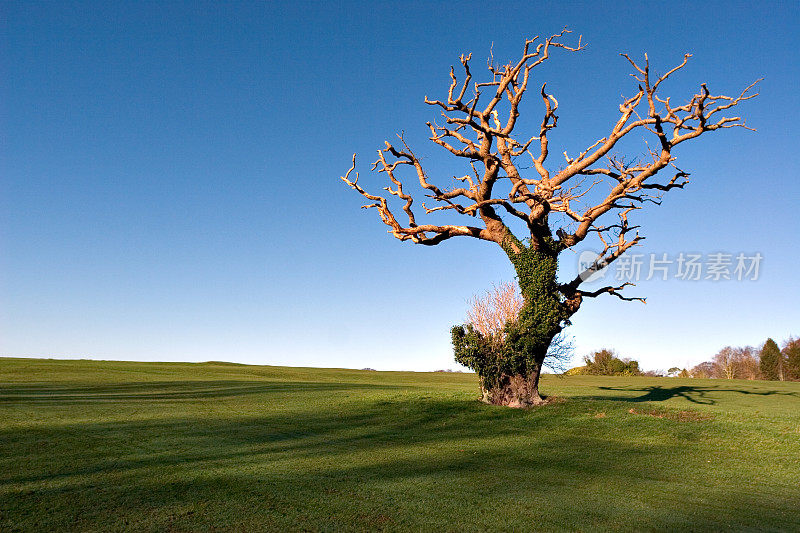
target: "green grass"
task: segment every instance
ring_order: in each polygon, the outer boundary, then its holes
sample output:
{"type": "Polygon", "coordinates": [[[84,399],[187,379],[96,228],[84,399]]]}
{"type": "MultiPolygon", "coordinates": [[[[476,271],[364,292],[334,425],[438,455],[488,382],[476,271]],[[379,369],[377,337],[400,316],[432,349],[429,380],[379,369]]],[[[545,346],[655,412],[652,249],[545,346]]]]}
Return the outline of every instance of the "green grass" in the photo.
{"type": "Polygon", "coordinates": [[[564,401],[524,412],[477,403],[476,377],[468,374],[410,373],[248,366],[221,363],[183,364],[0,359],[0,531],[379,530],[475,531],[480,530],[797,530],[800,526],[800,383],[576,376],[543,378],[542,390],[564,401]]]}

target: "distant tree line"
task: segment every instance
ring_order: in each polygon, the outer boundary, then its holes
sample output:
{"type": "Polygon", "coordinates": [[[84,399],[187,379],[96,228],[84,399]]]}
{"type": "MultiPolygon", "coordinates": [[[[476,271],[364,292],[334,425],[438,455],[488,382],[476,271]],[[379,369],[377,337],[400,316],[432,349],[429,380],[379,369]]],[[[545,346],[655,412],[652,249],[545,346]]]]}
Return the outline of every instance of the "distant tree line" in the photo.
{"type": "Polygon", "coordinates": [[[698,364],[690,369],[673,367],[665,372],[660,370],[642,371],[637,361],[619,357],[614,350],[605,348],[595,351],[584,357],[584,365],[568,370],[566,375],[668,376],[672,377],[796,381],[800,381],[800,338],[792,338],[785,341],[782,350],[771,337],[759,349],[751,346],[739,347],[725,346],[711,360],[698,364]]]}
{"type": "Polygon", "coordinates": [[[725,346],[714,356],[712,360],[701,363],[688,370],[684,370],[689,377],[702,378],[765,380],[800,381],[800,338],[791,338],[785,342],[782,350],[774,340],[770,338],[759,349],[750,346],[742,347],[725,346]]]}

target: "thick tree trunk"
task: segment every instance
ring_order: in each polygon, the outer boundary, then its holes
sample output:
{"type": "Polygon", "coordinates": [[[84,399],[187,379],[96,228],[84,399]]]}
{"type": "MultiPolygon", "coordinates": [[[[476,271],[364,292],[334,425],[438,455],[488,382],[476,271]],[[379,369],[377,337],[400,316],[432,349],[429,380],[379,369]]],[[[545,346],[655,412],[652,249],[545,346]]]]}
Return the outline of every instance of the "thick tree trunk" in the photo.
{"type": "Polygon", "coordinates": [[[517,319],[508,332],[506,339],[514,360],[510,366],[519,372],[509,375],[504,373],[484,395],[488,403],[520,408],[545,404],[538,390],[540,374],[549,348],[555,336],[560,332],[562,322],[567,318],[559,296],[556,279],[557,267],[557,253],[547,247],[543,239],[534,239],[532,235],[531,246],[527,248],[513,238],[506,242],[505,249],[515,268],[524,303],[517,319]],[[539,244],[534,246],[534,240],[539,244]]]}
{"type": "Polygon", "coordinates": [[[527,375],[503,375],[498,386],[488,389],[483,389],[483,402],[495,405],[499,405],[516,408],[526,408],[544,404],[545,400],[540,395],[538,389],[538,382],[541,371],[537,370],[527,375]]]}
{"type": "Polygon", "coordinates": [[[556,279],[557,267],[557,253],[548,247],[543,250],[526,247],[509,233],[502,245],[514,265],[524,302],[516,317],[506,322],[500,338],[495,335],[484,336],[471,325],[455,326],[451,331],[456,360],[477,372],[480,378],[483,401],[489,404],[520,408],[530,407],[546,403],[539,393],[538,386],[542,367],[553,339],[559,334],[569,317],[569,311],[563,302],[556,279]]]}

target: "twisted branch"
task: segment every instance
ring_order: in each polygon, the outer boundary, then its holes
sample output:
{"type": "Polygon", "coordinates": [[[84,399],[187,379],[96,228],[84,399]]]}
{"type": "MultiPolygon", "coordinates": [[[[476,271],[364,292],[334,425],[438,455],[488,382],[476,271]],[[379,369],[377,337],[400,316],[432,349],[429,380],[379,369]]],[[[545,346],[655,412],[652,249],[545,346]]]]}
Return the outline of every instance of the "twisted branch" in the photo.
{"type": "MultiPolygon", "coordinates": [[[[577,53],[585,48],[580,38],[574,46],[562,41],[570,32],[566,29],[545,39],[526,39],[519,59],[497,66],[491,54],[488,63],[489,78],[474,83],[469,53],[459,58],[463,75],[461,80],[452,66],[446,100],[424,98],[425,103],[439,109],[442,124],[427,122],[431,141],[469,164],[473,173],[456,178],[452,187],[442,188],[429,179],[419,159],[400,136],[399,148],[387,142],[372,168],[388,177],[387,197],[369,193],[359,185],[357,172],[352,180],[356,159],[342,180],[370,202],[362,207],[375,209],[394,237],[431,246],[455,236],[466,236],[503,244],[511,233],[504,216],[525,223],[531,248],[547,249],[555,253],[572,248],[593,234],[604,247],[600,255],[604,264],[611,263],[642,240],[638,226],[629,224],[628,215],[648,204],[660,204],[666,191],[684,188],[690,175],[674,165],[674,147],[710,131],[739,127],[751,130],[740,116],[727,116],[725,112],[758,94],[751,91],[761,79],[746,87],[738,96],[714,95],[703,82],[699,90],[682,105],[674,105],[669,98],[657,94],[663,82],[686,66],[692,54],[685,54],[682,61],[660,76],[652,76],[647,54],[641,64],[626,54],[620,54],[633,66],[636,91],[619,105],[619,117],[607,133],[573,157],[563,150],[566,165],[556,171],[547,164],[550,148],[549,132],[558,126],[558,99],[548,91],[546,82],[539,89],[544,114],[535,135],[518,139],[515,133],[521,103],[536,67],[549,60],[554,49],[577,53]],[[422,205],[426,216],[450,212],[475,218],[477,225],[419,224],[413,209],[414,199],[398,173],[407,166],[432,205],[422,205]],[[630,160],[611,154],[620,140],[636,131],[654,137],[655,148],[646,143],[644,157],[630,160]],[[388,198],[394,196],[400,200],[407,221],[401,224],[390,209],[388,198]],[[656,181],[660,172],[669,166],[675,170],[667,181],[656,181]],[[618,213],[618,223],[602,223],[601,218],[609,212],[618,213]],[[520,156],[530,157],[532,172],[526,176],[526,168],[519,165],[520,156]],[[549,218],[552,212],[564,218],[566,225],[554,225],[549,218]],[[586,204],[602,186],[608,187],[599,200],[586,204]],[[480,102],[485,92],[489,101],[480,102]]],[[[618,293],[628,284],[588,292],[579,290],[580,276],[560,286],[566,298],[573,298],[578,306],[582,297],[610,294],[626,299],[618,293]]]]}

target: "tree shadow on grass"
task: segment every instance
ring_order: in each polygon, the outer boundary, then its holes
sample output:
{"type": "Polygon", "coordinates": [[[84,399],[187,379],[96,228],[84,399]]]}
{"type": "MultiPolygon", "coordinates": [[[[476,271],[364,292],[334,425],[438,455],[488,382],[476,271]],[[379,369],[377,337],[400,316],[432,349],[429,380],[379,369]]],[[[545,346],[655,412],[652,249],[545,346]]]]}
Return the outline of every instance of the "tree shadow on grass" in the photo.
{"type": "MultiPolygon", "coordinates": [[[[275,410],[262,416],[156,417],[143,420],[107,422],[78,422],[0,431],[7,467],[0,475],[0,527],[4,518],[29,517],[18,527],[30,529],[208,529],[210,524],[225,529],[378,529],[375,521],[387,519],[401,529],[458,529],[457,523],[479,531],[497,528],[501,516],[507,529],[557,529],[565,527],[587,529],[637,518],[642,529],[713,526],[720,517],[694,507],[694,516],[659,516],[642,512],[641,489],[674,481],[687,462],[705,465],[704,458],[673,453],[651,433],[646,445],[587,415],[584,403],[571,402],[531,411],[500,409],[455,399],[409,399],[316,404],[300,411],[275,410]]],[[[735,486],[720,489],[748,510],[770,503],[757,501],[735,486]]],[[[756,527],[759,523],[733,510],[728,523],[756,527]]],[[[683,432],[704,432],[707,426],[683,426],[683,432]]],[[[282,383],[285,388],[309,384],[282,383]]]]}
{"type": "Polygon", "coordinates": [[[155,381],[94,385],[56,384],[3,384],[0,388],[0,405],[6,404],[21,405],[25,404],[46,405],[65,405],[77,403],[148,402],[155,400],[171,400],[191,402],[197,400],[216,398],[228,398],[259,394],[321,392],[354,389],[395,389],[400,387],[394,385],[326,382],[286,382],[231,380],[198,380],[196,381],[155,381]]]}
{"type": "Polygon", "coordinates": [[[756,391],[743,389],[696,386],[678,386],[670,387],[658,386],[636,387],[618,387],[600,386],[599,389],[609,391],[632,392],[643,392],[638,396],[591,396],[592,399],[615,401],[638,402],[661,402],[676,398],[682,398],[692,403],[706,405],[714,405],[718,402],[712,398],[708,397],[708,393],[736,393],[745,395],[766,396],[789,396],[800,397],[796,392],[789,392],[772,390],[766,391],[756,391]]]}
{"type": "MultiPolygon", "coordinates": [[[[98,474],[135,472],[144,470],[226,463],[237,464],[274,458],[283,458],[308,460],[346,458],[354,453],[375,453],[384,458],[392,457],[395,452],[411,447],[426,450],[450,445],[466,449],[484,439],[531,437],[525,447],[538,443],[546,448],[553,446],[556,439],[544,439],[549,431],[567,432],[570,423],[585,416],[584,410],[573,407],[565,417],[555,412],[560,406],[534,411],[501,409],[472,401],[432,398],[373,400],[326,405],[313,400],[307,405],[296,405],[287,409],[269,408],[271,397],[265,393],[263,400],[267,414],[259,416],[220,413],[204,418],[194,416],[156,417],[144,420],[69,423],[0,430],[0,440],[10,465],[34,459],[39,467],[0,473],[0,485],[48,482],[98,474]]],[[[435,467],[407,458],[396,471],[412,475],[440,469],[455,470],[474,463],[473,458],[465,455],[466,464],[448,466],[446,461],[435,467]]],[[[556,446],[563,453],[589,456],[600,443],[585,438],[578,447],[556,446]]],[[[364,392],[364,385],[340,385],[341,391],[351,388],[354,397],[364,392]]],[[[282,383],[281,392],[309,384],[282,383]]],[[[325,392],[335,390],[329,383],[312,389],[325,392]]],[[[508,450],[499,450],[498,455],[509,454],[508,450]]]]}

